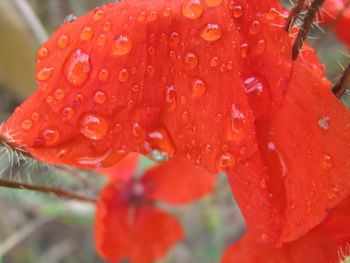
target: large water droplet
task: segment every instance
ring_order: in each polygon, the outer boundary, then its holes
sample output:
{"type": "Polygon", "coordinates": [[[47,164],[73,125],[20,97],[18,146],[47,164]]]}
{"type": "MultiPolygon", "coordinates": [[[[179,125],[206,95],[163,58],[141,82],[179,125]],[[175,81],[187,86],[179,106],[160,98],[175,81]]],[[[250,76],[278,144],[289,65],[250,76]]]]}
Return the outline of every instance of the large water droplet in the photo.
{"type": "Polygon", "coordinates": [[[107,69],[103,68],[102,68],[99,73],[98,76],[99,79],[102,80],[106,80],[109,76],[109,71],[107,69]]]}
{"type": "Polygon", "coordinates": [[[83,84],[87,79],[90,73],[91,69],[90,59],[88,54],[84,53],[82,50],[78,49],[72,53],[65,63],[63,71],[64,71],[64,75],[70,84],[74,85],[75,86],[79,86],[83,84]]]}
{"type": "Polygon", "coordinates": [[[99,140],[103,139],[106,134],[108,130],[108,125],[106,121],[102,116],[95,114],[90,114],[88,113],[83,116],[80,122],[80,130],[83,135],[88,138],[94,140],[99,140]]]}
{"type": "Polygon", "coordinates": [[[226,126],[226,135],[228,140],[240,141],[241,140],[246,136],[246,127],[247,123],[245,115],[235,106],[237,105],[232,105],[231,109],[227,115],[226,126]]]}
{"type": "Polygon", "coordinates": [[[167,111],[172,112],[176,109],[177,101],[176,103],[177,97],[176,92],[174,86],[172,85],[166,87],[166,97],[165,99],[166,103],[166,107],[167,111]]]}
{"type": "Polygon", "coordinates": [[[249,33],[252,34],[256,34],[261,30],[261,26],[259,21],[258,20],[254,20],[251,24],[249,28],[249,33]]]}
{"type": "Polygon", "coordinates": [[[57,46],[60,48],[65,48],[67,46],[69,39],[70,38],[66,35],[62,34],[58,39],[57,42],[57,46]]]}
{"type": "Polygon", "coordinates": [[[32,120],[28,119],[26,119],[22,122],[21,126],[24,130],[28,130],[32,128],[32,120]]]}
{"type": "Polygon", "coordinates": [[[191,86],[191,90],[193,97],[201,97],[204,93],[206,89],[205,83],[200,79],[196,79],[192,82],[191,86]]]}
{"type": "Polygon", "coordinates": [[[189,52],[185,54],[183,61],[185,68],[190,69],[192,69],[197,66],[198,62],[198,57],[193,53],[189,52]]]}
{"type": "Polygon", "coordinates": [[[243,9],[242,6],[238,5],[236,5],[235,7],[234,5],[233,11],[233,15],[236,19],[237,18],[241,17],[243,13],[243,9]]]}
{"type": "Polygon", "coordinates": [[[225,154],[218,155],[216,159],[216,168],[217,172],[225,172],[234,167],[235,163],[235,159],[233,155],[229,153],[225,153],[225,154]]]}
{"type": "Polygon", "coordinates": [[[43,68],[36,73],[36,79],[42,81],[48,80],[51,76],[53,69],[52,67],[48,68],[47,67],[43,68]]]}
{"type": "Polygon", "coordinates": [[[200,33],[200,37],[205,40],[208,41],[215,41],[221,38],[222,34],[222,32],[220,28],[217,24],[214,24],[208,23],[206,26],[201,29],[200,33]]]}
{"type": "Polygon", "coordinates": [[[256,118],[258,119],[261,117],[265,116],[265,115],[268,111],[270,107],[271,102],[269,85],[266,79],[266,78],[261,75],[256,75],[254,76],[249,77],[244,81],[245,87],[245,91],[248,97],[248,102],[250,107],[253,111],[256,118]]]}
{"type": "Polygon", "coordinates": [[[102,18],[103,20],[105,16],[105,12],[101,9],[96,9],[94,12],[93,16],[93,20],[98,21],[102,20],[102,18]]]}
{"type": "Polygon", "coordinates": [[[48,57],[49,53],[48,49],[46,47],[42,46],[41,46],[38,51],[38,55],[43,58],[44,58],[48,57]]]}
{"type": "Polygon", "coordinates": [[[106,101],[107,97],[105,93],[101,91],[97,91],[94,96],[93,100],[98,104],[102,104],[106,101]]]}
{"type": "Polygon", "coordinates": [[[204,5],[202,0],[184,0],[182,6],[182,14],[186,17],[190,19],[196,19],[200,17],[203,13],[204,9],[204,5]]]}
{"type": "Polygon", "coordinates": [[[71,108],[71,107],[67,107],[63,109],[61,113],[62,117],[66,119],[71,119],[73,117],[74,113],[74,109],[71,108]]]}
{"type": "Polygon", "coordinates": [[[128,54],[131,50],[133,45],[130,37],[126,35],[119,35],[115,40],[112,47],[114,56],[115,55],[124,55],[128,54]]]}
{"type": "Polygon", "coordinates": [[[119,73],[119,74],[118,78],[120,82],[125,82],[127,81],[129,77],[129,73],[127,69],[125,68],[123,68],[119,73]]]}
{"type": "Polygon", "coordinates": [[[58,100],[62,100],[65,96],[65,91],[62,89],[56,89],[55,93],[54,94],[55,98],[58,100]]]}
{"type": "Polygon", "coordinates": [[[326,153],[323,153],[321,156],[320,160],[320,164],[323,169],[328,170],[332,169],[334,165],[332,156],[326,153]]]}
{"type": "Polygon", "coordinates": [[[152,152],[150,151],[156,150],[172,155],[175,151],[175,147],[170,135],[167,129],[163,127],[161,127],[157,129],[148,134],[146,140],[144,144],[144,147],[147,152],[152,152]]]}
{"type": "Polygon", "coordinates": [[[169,154],[156,150],[154,150],[148,154],[148,157],[152,160],[159,163],[160,162],[164,162],[168,160],[169,158],[169,154]]]}
{"type": "Polygon", "coordinates": [[[47,146],[51,146],[59,140],[60,134],[58,130],[56,129],[47,129],[43,131],[42,136],[46,145],[47,146]]]}
{"type": "Polygon", "coordinates": [[[90,40],[92,37],[94,32],[92,28],[88,26],[87,26],[83,27],[83,28],[80,35],[80,39],[86,41],[86,40],[90,40]]]}
{"type": "Polygon", "coordinates": [[[205,0],[206,3],[208,7],[216,7],[222,4],[223,2],[223,0],[205,0]]]}

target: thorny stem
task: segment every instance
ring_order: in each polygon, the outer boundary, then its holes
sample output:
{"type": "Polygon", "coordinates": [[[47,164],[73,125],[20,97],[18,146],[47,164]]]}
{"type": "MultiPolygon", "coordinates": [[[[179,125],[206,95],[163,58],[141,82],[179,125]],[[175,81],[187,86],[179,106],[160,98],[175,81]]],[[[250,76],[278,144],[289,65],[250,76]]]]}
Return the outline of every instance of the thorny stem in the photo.
{"type": "Polygon", "coordinates": [[[339,98],[340,98],[346,90],[348,85],[350,84],[350,62],[344,71],[341,77],[332,89],[332,91],[338,99],[339,98]]]}
{"type": "Polygon", "coordinates": [[[34,185],[25,183],[17,182],[5,180],[0,178],[0,186],[10,188],[19,189],[23,189],[41,192],[43,193],[54,194],[63,197],[77,200],[87,202],[95,203],[96,199],[81,196],[77,194],[57,188],[56,188],[45,186],[34,185]]]}
{"type": "Polygon", "coordinates": [[[292,48],[292,58],[294,62],[297,58],[299,54],[305,40],[311,27],[313,22],[315,19],[316,15],[321,7],[325,0],[314,0],[311,5],[304,19],[303,24],[300,29],[299,28],[298,34],[292,48]]]}
{"type": "Polygon", "coordinates": [[[285,26],[286,31],[289,33],[295,22],[295,21],[300,14],[303,9],[305,5],[306,0],[297,0],[295,5],[291,11],[286,21],[285,26]]]}
{"type": "Polygon", "coordinates": [[[31,154],[23,148],[19,146],[1,134],[0,135],[0,145],[2,145],[8,148],[24,157],[33,158],[31,154]]]}

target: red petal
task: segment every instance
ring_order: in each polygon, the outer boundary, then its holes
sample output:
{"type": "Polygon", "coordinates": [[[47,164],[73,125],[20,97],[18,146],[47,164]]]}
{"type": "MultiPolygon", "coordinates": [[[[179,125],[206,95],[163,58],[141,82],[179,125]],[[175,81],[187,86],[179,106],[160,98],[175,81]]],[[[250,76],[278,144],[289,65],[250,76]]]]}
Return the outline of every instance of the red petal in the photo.
{"type": "Polygon", "coordinates": [[[292,76],[284,100],[278,113],[269,121],[257,123],[257,131],[260,150],[266,165],[269,178],[267,185],[274,197],[275,203],[284,215],[284,222],[282,227],[281,242],[293,240],[304,234],[315,225],[320,223],[326,216],[327,209],[334,207],[348,195],[350,191],[349,157],[350,153],[350,115],[345,106],[338,101],[331,92],[330,85],[325,77],[321,66],[317,60],[313,50],[305,50],[293,67],[292,76]]]}
{"type": "Polygon", "coordinates": [[[183,158],[174,157],[166,162],[160,164],[147,170],[141,180],[145,185],[149,185],[151,188],[147,196],[148,198],[176,205],[181,204],[185,204],[200,198],[207,194],[210,194],[213,190],[215,182],[216,176],[208,173],[195,167],[191,161],[183,158]]]}
{"type": "Polygon", "coordinates": [[[313,263],[320,263],[339,262],[339,251],[347,251],[350,240],[350,224],[348,224],[350,213],[350,196],[337,207],[330,211],[326,219],[312,230],[305,236],[295,241],[285,244],[280,248],[272,248],[256,249],[255,244],[250,241],[248,236],[243,237],[238,243],[229,247],[224,253],[221,263],[235,263],[233,262],[248,263],[262,262],[267,263],[281,263],[279,262],[294,263],[304,262],[313,263]]]}
{"type": "Polygon", "coordinates": [[[348,50],[350,50],[350,38],[349,34],[350,18],[350,7],[348,7],[344,12],[335,25],[334,28],[335,33],[339,40],[345,44],[348,50]]]}
{"type": "Polygon", "coordinates": [[[106,259],[112,262],[118,262],[124,258],[129,258],[132,263],[146,263],[161,258],[175,243],[183,238],[184,234],[181,226],[177,219],[171,215],[155,208],[149,205],[131,206],[124,198],[123,193],[114,182],[110,182],[102,191],[97,206],[95,225],[95,232],[96,246],[99,253],[106,259]]]}

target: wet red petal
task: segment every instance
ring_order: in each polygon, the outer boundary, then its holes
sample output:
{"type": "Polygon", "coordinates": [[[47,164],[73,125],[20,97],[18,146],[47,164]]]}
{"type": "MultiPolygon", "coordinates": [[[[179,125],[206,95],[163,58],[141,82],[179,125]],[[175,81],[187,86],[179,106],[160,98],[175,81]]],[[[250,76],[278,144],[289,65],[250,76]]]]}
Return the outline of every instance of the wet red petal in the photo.
{"type": "Polygon", "coordinates": [[[208,173],[195,167],[191,161],[183,158],[174,157],[166,162],[160,164],[147,170],[141,179],[141,182],[150,187],[150,191],[147,195],[147,197],[153,200],[162,201],[168,204],[185,204],[202,197],[207,194],[210,194],[213,190],[215,183],[216,176],[208,173]]]}
{"type": "Polygon", "coordinates": [[[321,66],[317,60],[314,52],[306,46],[300,58],[294,63],[291,77],[284,100],[278,113],[269,121],[257,123],[257,130],[259,146],[266,166],[269,179],[266,183],[276,205],[284,215],[281,237],[281,242],[293,240],[304,234],[313,226],[320,223],[326,217],[327,209],[334,207],[349,195],[350,187],[349,161],[350,151],[350,115],[346,108],[332,94],[330,85],[325,77],[321,66]]]}
{"type": "Polygon", "coordinates": [[[106,259],[112,262],[118,262],[124,258],[129,258],[132,263],[147,263],[160,258],[178,241],[182,239],[184,235],[182,228],[177,219],[168,213],[162,211],[149,205],[132,206],[125,198],[122,192],[116,183],[112,182],[102,190],[97,206],[95,222],[95,232],[96,246],[99,253],[106,259]]]}
{"type": "Polygon", "coordinates": [[[350,50],[350,38],[349,34],[350,18],[350,7],[348,7],[344,12],[335,25],[334,28],[335,33],[339,40],[345,44],[348,50],[350,50]]]}
{"type": "Polygon", "coordinates": [[[295,241],[285,244],[280,248],[272,248],[257,249],[254,243],[250,241],[248,236],[243,237],[238,243],[230,246],[224,253],[220,263],[232,263],[236,262],[245,263],[253,263],[257,262],[272,263],[278,263],[282,262],[293,263],[305,262],[312,263],[320,263],[339,262],[340,251],[347,251],[350,240],[350,226],[348,222],[350,214],[350,197],[341,202],[339,206],[330,211],[326,219],[312,230],[305,236],[295,241]]]}

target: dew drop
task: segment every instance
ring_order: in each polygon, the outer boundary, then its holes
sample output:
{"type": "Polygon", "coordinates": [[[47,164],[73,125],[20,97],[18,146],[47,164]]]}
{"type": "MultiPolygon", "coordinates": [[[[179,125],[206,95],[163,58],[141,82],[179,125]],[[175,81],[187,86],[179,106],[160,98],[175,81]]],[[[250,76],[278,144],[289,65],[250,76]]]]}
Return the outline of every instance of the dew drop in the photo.
{"type": "Polygon", "coordinates": [[[111,24],[109,21],[106,21],[103,26],[103,30],[105,31],[109,31],[110,30],[112,25],[111,24]]]}
{"type": "Polygon", "coordinates": [[[262,54],[265,50],[266,45],[264,40],[262,39],[258,41],[256,48],[256,54],[262,54]]]}
{"type": "Polygon", "coordinates": [[[204,5],[202,0],[184,0],[182,4],[182,14],[187,18],[192,19],[196,19],[200,17],[203,13],[204,9],[204,5]]]}
{"type": "Polygon", "coordinates": [[[241,140],[246,136],[245,130],[246,130],[247,123],[245,115],[235,106],[237,105],[232,105],[232,106],[227,116],[226,127],[226,135],[228,140],[240,141],[241,140]]]}
{"type": "Polygon", "coordinates": [[[109,77],[109,73],[107,69],[103,68],[104,69],[101,69],[98,75],[98,78],[101,80],[105,80],[109,77]]]}
{"type": "Polygon", "coordinates": [[[124,55],[128,54],[131,50],[133,45],[132,42],[131,38],[126,35],[119,35],[115,40],[112,47],[114,56],[115,55],[124,55]]]}
{"type": "Polygon", "coordinates": [[[166,17],[170,16],[171,12],[171,8],[170,7],[166,7],[163,11],[162,14],[165,18],[166,17]]]}
{"type": "Polygon", "coordinates": [[[242,58],[245,58],[246,57],[248,53],[248,49],[249,47],[247,43],[243,43],[240,47],[240,54],[242,58]]]}
{"type": "Polygon", "coordinates": [[[105,12],[101,9],[96,9],[94,12],[93,16],[93,20],[98,21],[99,21],[105,18],[105,12]]]}
{"type": "Polygon", "coordinates": [[[259,21],[258,20],[254,20],[251,24],[249,28],[249,33],[253,35],[258,33],[261,29],[261,26],[259,21]]]}
{"type": "Polygon", "coordinates": [[[158,17],[158,13],[155,11],[150,11],[147,18],[148,21],[155,21],[158,17]]]}
{"type": "Polygon", "coordinates": [[[188,69],[192,69],[197,66],[198,62],[198,57],[193,53],[189,52],[187,53],[186,53],[183,59],[183,62],[186,68],[188,69]]]}
{"type": "Polygon", "coordinates": [[[328,131],[330,126],[330,117],[326,116],[322,116],[318,121],[318,124],[322,131],[328,131]]]}
{"type": "Polygon", "coordinates": [[[253,111],[256,118],[258,119],[261,117],[265,116],[265,115],[269,110],[271,104],[270,91],[269,85],[266,79],[266,78],[261,75],[257,75],[249,77],[244,81],[244,83],[245,91],[248,97],[248,102],[250,107],[253,111]]]}
{"type": "Polygon", "coordinates": [[[97,39],[97,45],[102,46],[104,46],[107,40],[106,36],[104,34],[100,34],[97,39]]]}
{"type": "Polygon", "coordinates": [[[57,42],[57,46],[60,48],[65,48],[67,46],[69,39],[67,35],[62,34],[58,39],[57,42]]]}
{"type": "Polygon", "coordinates": [[[107,97],[105,93],[101,91],[97,91],[94,96],[93,98],[94,102],[99,103],[97,104],[102,104],[106,101],[107,97]]]}
{"type": "Polygon", "coordinates": [[[99,140],[103,139],[106,134],[108,130],[108,125],[106,121],[102,116],[95,114],[90,114],[88,113],[83,116],[80,122],[80,130],[83,135],[88,138],[94,140],[99,140]]]}
{"type": "Polygon", "coordinates": [[[154,66],[150,65],[148,65],[146,69],[147,74],[148,76],[152,76],[154,74],[155,70],[154,66]]]}
{"type": "Polygon", "coordinates": [[[166,110],[169,112],[173,112],[176,108],[177,103],[176,101],[177,97],[175,89],[173,85],[166,87],[166,96],[165,100],[166,104],[166,110]]]}
{"type": "Polygon", "coordinates": [[[127,81],[129,77],[129,73],[127,69],[126,68],[122,69],[119,73],[119,74],[118,78],[120,82],[125,82],[127,81]]]}
{"type": "Polygon", "coordinates": [[[212,67],[216,67],[218,64],[218,57],[214,56],[216,57],[212,57],[210,62],[210,66],[212,67]]]}
{"type": "Polygon", "coordinates": [[[223,2],[223,0],[205,0],[206,3],[208,7],[216,7],[222,4],[223,2]]]}
{"type": "Polygon", "coordinates": [[[136,84],[134,85],[133,86],[131,89],[133,93],[138,93],[140,90],[140,86],[136,84]]]}
{"type": "Polygon", "coordinates": [[[204,150],[205,153],[208,154],[212,152],[212,148],[211,144],[206,144],[204,150]]]}
{"type": "Polygon", "coordinates": [[[189,112],[187,111],[183,111],[181,115],[181,117],[183,121],[187,121],[189,118],[189,112]]]}
{"type": "Polygon", "coordinates": [[[215,41],[221,38],[222,34],[220,27],[216,24],[210,24],[210,23],[201,29],[200,33],[200,37],[205,40],[208,41],[215,41]]]}
{"type": "Polygon", "coordinates": [[[332,200],[336,199],[339,195],[339,188],[337,187],[330,187],[332,188],[328,189],[328,193],[327,195],[330,200],[332,200]]]}
{"type": "Polygon", "coordinates": [[[47,129],[43,131],[42,136],[46,145],[47,146],[51,146],[59,140],[60,134],[58,130],[56,129],[47,129]]]}
{"type": "Polygon", "coordinates": [[[175,146],[167,129],[163,127],[161,127],[149,133],[144,144],[144,147],[147,152],[150,152],[154,150],[157,150],[167,154],[174,154],[175,152],[175,146]]]}
{"type": "Polygon", "coordinates": [[[65,91],[61,89],[58,88],[58,90],[57,88],[54,94],[54,97],[58,100],[62,100],[65,96],[65,91]]]}
{"type": "Polygon", "coordinates": [[[87,79],[90,73],[91,69],[91,67],[89,55],[83,52],[79,49],[78,49],[72,53],[66,62],[64,66],[64,75],[70,84],[74,85],[75,86],[79,86],[83,84],[87,79]]]}
{"type": "Polygon", "coordinates": [[[191,86],[191,90],[193,97],[201,97],[204,93],[206,89],[206,86],[204,82],[200,79],[196,79],[192,82],[191,86]]]}
{"type": "Polygon", "coordinates": [[[74,21],[78,18],[73,14],[69,14],[69,15],[65,17],[64,22],[65,23],[69,23],[74,21]]]}
{"type": "Polygon", "coordinates": [[[235,7],[234,5],[233,11],[233,15],[236,19],[237,18],[241,17],[243,13],[243,9],[242,6],[238,5],[236,5],[235,7]]]}
{"type": "Polygon", "coordinates": [[[218,155],[216,159],[216,168],[217,172],[225,172],[234,167],[235,163],[235,159],[233,155],[229,153],[225,153],[225,154],[218,155]]]}
{"type": "Polygon", "coordinates": [[[169,56],[171,61],[175,61],[177,57],[176,54],[177,53],[173,50],[170,50],[169,52],[169,56]]]}
{"type": "Polygon", "coordinates": [[[138,15],[137,20],[141,22],[142,21],[144,21],[146,17],[146,13],[143,11],[141,11],[138,15]]]}
{"type": "Polygon", "coordinates": [[[48,68],[47,67],[43,68],[36,73],[36,79],[42,81],[48,80],[51,76],[53,69],[52,67],[48,68]]]}
{"type": "Polygon", "coordinates": [[[129,100],[127,103],[127,107],[130,109],[134,108],[136,103],[135,102],[134,100],[129,100]]]}
{"type": "Polygon", "coordinates": [[[35,121],[39,119],[40,115],[36,112],[33,112],[32,116],[31,114],[31,119],[35,121]]]}
{"type": "Polygon", "coordinates": [[[175,45],[179,44],[179,43],[181,39],[181,37],[179,33],[177,32],[172,32],[170,36],[170,37],[169,41],[171,45],[175,45]]]}
{"type": "Polygon", "coordinates": [[[143,141],[146,137],[146,133],[143,127],[138,123],[134,123],[132,127],[132,133],[133,139],[137,142],[139,142],[143,141]]]}
{"type": "Polygon", "coordinates": [[[63,109],[61,113],[62,117],[66,119],[71,119],[74,115],[74,109],[71,108],[71,107],[67,107],[63,109]]]}
{"type": "Polygon", "coordinates": [[[43,58],[44,58],[48,57],[49,53],[48,49],[46,47],[42,46],[41,46],[38,51],[38,55],[43,58]]]}
{"type": "Polygon", "coordinates": [[[154,55],[155,53],[155,48],[152,46],[150,46],[147,51],[149,55],[154,55]]]}
{"type": "Polygon", "coordinates": [[[322,155],[320,159],[320,163],[321,167],[325,170],[329,170],[333,168],[334,165],[332,156],[328,155],[330,154],[325,153],[323,154],[322,155]]]}
{"type": "Polygon", "coordinates": [[[91,27],[85,26],[84,27],[81,32],[80,37],[80,39],[86,41],[86,40],[90,40],[92,37],[94,32],[93,31],[91,27]]]}
{"type": "Polygon", "coordinates": [[[26,119],[22,122],[21,126],[24,130],[28,130],[32,128],[32,120],[28,119],[26,119]]]}
{"type": "Polygon", "coordinates": [[[168,154],[157,150],[154,150],[150,152],[147,156],[152,160],[155,162],[159,163],[162,162],[168,161],[169,157],[169,155],[168,154]]]}

